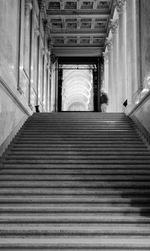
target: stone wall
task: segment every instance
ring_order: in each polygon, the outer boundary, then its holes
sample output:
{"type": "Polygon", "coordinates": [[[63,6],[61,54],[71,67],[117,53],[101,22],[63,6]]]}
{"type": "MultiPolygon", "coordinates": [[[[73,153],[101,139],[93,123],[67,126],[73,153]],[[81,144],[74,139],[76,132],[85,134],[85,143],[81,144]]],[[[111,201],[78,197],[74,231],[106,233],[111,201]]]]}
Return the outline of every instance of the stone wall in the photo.
{"type": "Polygon", "coordinates": [[[134,116],[142,125],[149,133],[150,135],[150,95],[148,95],[143,102],[143,103],[138,106],[136,110],[135,108],[135,111],[130,115],[132,119],[132,116],[134,116]]]}
{"type": "Polygon", "coordinates": [[[9,143],[28,117],[27,112],[28,111],[25,111],[23,105],[21,109],[21,104],[18,103],[17,98],[16,100],[14,95],[14,98],[5,87],[1,82],[0,87],[0,146],[0,156],[6,148],[8,144],[9,143]]]}
{"type": "Polygon", "coordinates": [[[141,25],[140,23],[141,29],[141,50],[141,69],[142,79],[141,77],[142,84],[146,84],[145,83],[150,77],[150,4],[149,0],[141,0],[140,3],[140,17],[141,25]]]}
{"type": "Polygon", "coordinates": [[[41,111],[51,111],[50,102],[47,100],[50,96],[50,53],[48,49],[48,35],[43,23],[44,15],[42,11],[40,11],[37,0],[1,0],[0,3],[0,156],[24,122],[35,110],[35,106],[39,106],[41,111]]]}
{"type": "MultiPolygon", "coordinates": [[[[138,69],[139,73],[138,80],[138,87],[139,87],[136,92],[136,88],[133,93],[135,94],[133,99],[131,105],[127,107],[126,112],[129,116],[133,116],[144,126],[146,130],[150,133],[150,7],[149,0],[139,0],[139,11],[136,13],[139,18],[139,31],[140,31],[137,35],[137,39],[139,47],[139,56],[137,60],[138,64],[138,69]]],[[[134,82],[133,84],[133,85],[135,86],[134,82]]]]}

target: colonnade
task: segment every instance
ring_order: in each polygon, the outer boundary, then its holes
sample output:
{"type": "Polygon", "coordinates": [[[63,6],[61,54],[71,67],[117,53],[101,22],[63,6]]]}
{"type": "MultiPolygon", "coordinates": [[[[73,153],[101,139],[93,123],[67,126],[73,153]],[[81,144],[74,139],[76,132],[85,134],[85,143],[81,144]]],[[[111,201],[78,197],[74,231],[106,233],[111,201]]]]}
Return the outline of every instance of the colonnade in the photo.
{"type": "Polygon", "coordinates": [[[109,99],[108,112],[122,112],[124,109],[123,103],[127,100],[129,106],[131,104],[134,102],[134,96],[137,91],[140,87],[140,80],[138,68],[138,59],[140,51],[139,48],[139,41],[137,37],[139,26],[139,17],[137,13],[139,7],[138,5],[138,1],[134,0],[115,0],[115,8],[112,19],[110,20],[109,27],[108,35],[106,39],[105,50],[103,54],[104,58],[104,84],[103,88],[108,94],[109,99]]]}

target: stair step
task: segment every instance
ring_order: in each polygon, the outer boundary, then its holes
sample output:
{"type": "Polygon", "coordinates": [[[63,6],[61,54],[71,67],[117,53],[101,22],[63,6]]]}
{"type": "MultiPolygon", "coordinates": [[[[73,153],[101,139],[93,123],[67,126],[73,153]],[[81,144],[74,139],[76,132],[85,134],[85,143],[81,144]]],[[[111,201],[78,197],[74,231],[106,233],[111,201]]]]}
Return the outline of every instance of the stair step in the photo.
{"type": "Polygon", "coordinates": [[[0,248],[13,248],[13,250],[17,247],[20,249],[26,247],[26,249],[31,248],[35,249],[36,248],[41,248],[42,251],[44,247],[45,248],[49,248],[51,251],[54,248],[71,250],[75,248],[80,250],[81,247],[81,249],[86,248],[89,250],[90,247],[93,251],[93,248],[97,249],[101,248],[102,250],[106,250],[106,248],[110,248],[115,250],[115,248],[124,250],[126,248],[130,249],[128,250],[133,250],[133,248],[139,251],[139,248],[142,248],[142,250],[147,250],[144,248],[149,248],[150,244],[150,240],[149,237],[144,236],[141,238],[134,236],[129,237],[129,236],[122,237],[118,236],[114,236],[107,238],[109,237],[105,236],[100,237],[84,238],[86,237],[71,237],[73,238],[65,237],[61,237],[45,238],[47,237],[39,238],[32,238],[28,237],[24,238],[19,237],[15,238],[8,238],[6,244],[6,238],[1,238],[0,241],[0,248]]]}
{"type": "MultiPolygon", "coordinates": [[[[109,141],[112,140],[117,141],[116,136],[113,135],[113,137],[108,135],[109,136],[92,135],[84,135],[84,136],[76,134],[77,135],[63,135],[59,134],[55,135],[54,134],[52,135],[44,134],[46,135],[31,134],[33,135],[28,134],[26,135],[22,135],[22,140],[46,140],[60,140],[81,140],[81,139],[85,141],[89,140],[96,141],[101,140],[99,141],[105,140],[109,141]]],[[[126,135],[121,139],[124,141],[130,140],[133,141],[139,141],[139,138],[136,136],[130,136],[126,135]]]]}
{"type": "Polygon", "coordinates": [[[60,195],[90,195],[101,196],[103,195],[104,197],[108,195],[119,195],[127,197],[130,196],[146,196],[150,194],[150,189],[144,189],[143,187],[142,191],[140,188],[127,188],[125,187],[120,190],[118,189],[116,190],[112,188],[102,188],[100,189],[95,187],[91,188],[78,188],[80,187],[72,188],[66,188],[60,189],[59,187],[55,188],[26,188],[22,187],[18,188],[11,188],[7,187],[9,188],[1,188],[0,190],[0,194],[3,195],[9,195],[13,194],[20,195],[20,196],[25,194],[28,195],[28,194],[35,195],[60,195]]]}
{"type": "Polygon", "coordinates": [[[82,225],[76,226],[46,226],[40,226],[40,230],[37,226],[23,226],[15,228],[15,227],[10,225],[8,226],[0,226],[0,232],[2,233],[2,237],[8,235],[9,237],[16,236],[21,236],[23,235],[27,237],[28,236],[42,236],[42,235],[46,237],[47,236],[51,237],[52,236],[66,236],[64,235],[71,236],[101,236],[108,236],[106,235],[114,236],[118,235],[119,236],[125,235],[128,236],[135,235],[140,237],[141,236],[145,236],[150,234],[150,229],[143,228],[145,227],[143,226],[139,226],[139,227],[129,224],[125,226],[120,226],[111,224],[110,226],[102,226],[92,224],[89,229],[87,226],[80,226],[82,225]]]}
{"type": "Polygon", "coordinates": [[[74,124],[71,126],[65,126],[67,125],[61,126],[63,125],[59,126],[55,125],[56,126],[51,126],[48,124],[46,125],[40,125],[30,126],[30,130],[37,131],[41,130],[40,131],[44,129],[46,132],[45,128],[46,126],[48,127],[47,131],[54,132],[64,132],[66,133],[72,131],[70,132],[76,133],[80,133],[85,131],[85,133],[88,132],[90,133],[95,132],[93,133],[97,132],[106,133],[111,131],[112,132],[120,132],[120,134],[123,134],[129,132],[133,132],[133,129],[129,126],[123,127],[125,126],[116,127],[116,125],[112,126],[107,126],[106,128],[106,125],[102,126],[99,125],[95,126],[92,125],[92,129],[90,125],[88,126],[90,127],[81,126],[81,125],[76,128],[75,130],[74,125],[74,124]]]}
{"type": "Polygon", "coordinates": [[[120,163],[127,164],[132,164],[136,165],[141,164],[139,165],[145,164],[143,165],[148,164],[146,165],[150,166],[150,159],[144,159],[139,158],[135,159],[134,157],[133,159],[127,158],[129,159],[122,158],[118,159],[113,158],[107,159],[106,158],[100,159],[96,159],[96,161],[93,157],[93,159],[88,158],[82,159],[72,159],[71,157],[67,159],[66,157],[66,159],[62,157],[62,158],[57,159],[57,158],[46,159],[44,160],[40,158],[41,159],[25,159],[27,158],[21,159],[7,159],[4,161],[4,165],[7,161],[8,164],[36,164],[38,163],[43,165],[46,164],[77,164],[86,164],[90,165],[95,164],[122,164],[120,163]]]}
{"type": "Polygon", "coordinates": [[[32,135],[31,137],[30,135],[27,137],[24,136],[19,139],[19,142],[27,141],[32,142],[32,140],[37,141],[50,141],[48,140],[55,141],[56,139],[56,142],[62,140],[62,141],[81,142],[81,141],[85,142],[90,141],[91,143],[96,141],[97,142],[101,143],[102,142],[110,142],[115,141],[113,142],[118,142],[118,143],[123,141],[124,142],[132,141],[135,142],[140,142],[142,145],[143,143],[140,138],[136,137],[131,137],[133,138],[127,137],[125,136],[121,138],[121,137],[102,137],[97,137],[99,136],[93,137],[80,137],[74,136],[74,137],[58,135],[57,136],[53,135],[53,137],[49,136],[51,137],[45,136],[47,137],[36,136],[32,135]]]}
{"type": "Polygon", "coordinates": [[[125,210],[126,211],[117,212],[117,210],[115,211],[111,211],[111,210],[106,212],[102,211],[90,211],[90,210],[86,212],[86,210],[80,212],[77,210],[73,210],[73,208],[72,207],[72,211],[58,210],[56,212],[51,210],[48,211],[44,210],[42,212],[40,211],[26,211],[28,210],[23,211],[16,210],[12,212],[8,211],[8,210],[5,212],[4,213],[2,209],[1,212],[0,221],[7,217],[8,218],[16,217],[16,216],[21,218],[24,219],[27,217],[31,217],[29,218],[36,217],[42,217],[46,218],[51,217],[51,219],[57,218],[61,219],[60,218],[64,219],[64,217],[68,219],[69,218],[73,217],[77,218],[77,219],[82,217],[84,215],[83,220],[84,218],[85,217],[91,219],[91,220],[96,217],[98,220],[98,217],[103,218],[106,220],[108,219],[108,223],[110,221],[110,217],[125,217],[129,216],[133,218],[136,217],[136,219],[139,215],[139,212],[132,211],[129,212],[125,210]]]}
{"type": "Polygon", "coordinates": [[[137,181],[135,182],[141,181],[145,181],[150,180],[150,174],[141,174],[116,174],[95,174],[97,175],[90,173],[92,174],[85,174],[87,173],[79,174],[75,173],[73,174],[49,174],[51,175],[45,174],[32,174],[34,175],[28,174],[1,174],[0,177],[0,181],[8,181],[19,180],[17,181],[25,180],[23,181],[30,180],[49,181],[59,180],[68,181],[80,181],[80,180],[84,182],[85,181],[107,181],[105,182],[114,181],[137,181]]]}
{"type": "MultiPolygon", "coordinates": [[[[65,247],[61,246],[57,247],[52,246],[54,247],[42,247],[42,249],[37,247],[30,246],[30,248],[28,245],[27,249],[23,247],[20,247],[20,245],[18,250],[18,247],[13,247],[13,251],[27,251],[25,250],[32,251],[34,250],[39,251],[49,251],[47,250],[54,251],[63,251],[61,250],[66,251],[66,250],[79,251],[91,251],[104,250],[104,247],[97,247],[99,248],[95,247],[96,248],[92,247],[92,249],[87,247],[86,248],[82,247],[78,248],[80,247],[75,248],[77,247],[68,247],[70,248],[63,246],[65,247]]],[[[9,246],[5,246],[5,250],[4,247],[4,246],[0,246],[4,249],[2,250],[8,251],[12,251],[11,247],[9,246]]],[[[148,248],[144,248],[140,249],[138,247],[138,251],[145,251],[149,250],[148,248]]],[[[111,251],[114,249],[112,248],[106,248],[105,246],[105,251],[111,251]]],[[[131,251],[137,251],[137,248],[132,247],[134,248],[131,249],[130,247],[130,251],[133,250],[131,251]]],[[[124,248],[123,251],[129,251],[129,249],[128,248],[124,248]]],[[[115,248],[115,250],[120,251],[120,248],[118,247],[119,248],[115,248]]]]}
{"type": "Polygon", "coordinates": [[[23,204],[37,204],[35,205],[43,204],[47,205],[51,203],[52,204],[58,204],[62,203],[71,204],[80,204],[85,203],[94,204],[99,204],[100,207],[102,204],[110,206],[108,205],[111,204],[118,204],[120,207],[122,203],[123,204],[133,204],[136,206],[140,205],[143,206],[145,205],[150,206],[150,201],[149,197],[137,198],[132,199],[132,197],[126,198],[119,197],[119,195],[117,199],[117,195],[115,198],[111,197],[99,198],[95,198],[91,196],[88,198],[80,196],[79,198],[73,198],[73,196],[49,196],[48,195],[46,199],[46,195],[44,196],[31,196],[27,195],[26,197],[24,194],[24,198],[18,197],[20,196],[13,195],[13,197],[5,196],[4,197],[0,196],[0,203],[6,204],[5,205],[18,203],[23,204]]]}
{"type": "MultiPolygon", "coordinates": [[[[11,205],[13,204],[4,205],[6,204],[1,204],[0,207],[0,211],[1,215],[4,214],[18,214],[16,215],[30,213],[38,214],[42,214],[47,213],[45,214],[56,213],[54,214],[61,213],[67,213],[65,214],[72,213],[78,214],[82,213],[86,214],[91,213],[97,213],[101,214],[105,213],[105,215],[110,214],[123,214],[127,215],[132,214],[138,214],[139,216],[140,210],[140,209],[136,207],[130,207],[130,205],[124,205],[126,204],[120,206],[117,204],[109,205],[109,207],[105,205],[102,204],[101,207],[100,205],[95,203],[87,205],[86,203],[78,204],[80,203],[72,204],[62,203],[45,205],[45,204],[38,205],[38,206],[34,204],[32,205],[28,204],[24,204],[20,203],[22,204],[11,205]]],[[[145,206],[143,210],[144,212],[148,212],[148,211],[150,207],[146,205],[145,206]]]]}
{"type": "Polygon", "coordinates": [[[22,143],[17,142],[12,144],[12,148],[9,150],[14,151],[20,151],[18,152],[27,151],[39,151],[43,152],[44,150],[49,151],[62,151],[63,154],[65,150],[66,151],[70,151],[85,152],[94,151],[94,149],[96,149],[95,152],[99,152],[108,151],[110,150],[110,152],[117,151],[128,151],[137,152],[135,151],[147,152],[148,150],[149,149],[145,146],[144,146],[141,144],[129,143],[131,144],[125,143],[124,145],[122,144],[116,145],[118,144],[114,143],[108,144],[109,143],[101,144],[101,145],[97,143],[93,144],[94,143],[87,144],[86,142],[85,144],[83,143],[79,145],[78,143],[70,144],[72,143],[60,142],[55,143],[53,142],[39,143],[39,144],[36,142],[32,143],[32,144],[27,142],[23,143],[22,143]],[[136,147],[136,150],[132,150],[135,149],[136,147]]]}
{"type": "Polygon", "coordinates": [[[102,166],[98,167],[92,166],[87,168],[83,167],[82,168],[73,166],[72,167],[68,167],[64,166],[64,167],[55,166],[55,169],[48,167],[47,168],[41,167],[41,168],[37,166],[37,168],[34,166],[27,169],[22,167],[23,168],[21,168],[17,166],[5,165],[8,167],[6,168],[1,169],[1,174],[5,174],[10,175],[16,174],[27,175],[27,174],[32,175],[47,175],[51,174],[53,175],[57,175],[59,174],[60,176],[65,174],[70,175],[118,175],[123,175],[127,176],[131,175],[141,175],[141,176],[150,174],[150,169],[147,167],[140,166],[142,167],[140,168],[136,167],[136,166],[133,168],[126,166],[120,166],[112,168],[112,166],[105,168],[102,166]]]}
{"type": "Polygon", "coordinates": [[[123,180],[119,181],[113,180],[115,181],[107,181],[109,182],[103,181],[95,181],[89,180],[83,181],[79,180],[73,181],[75,180],[69,181],[65,181],[59,180],[48,182],[50,181],[34,181],[36,180],[22,181],[17,180],[13,181],[1,181],[0,184],[0,188],[13,187],[15,188],[20,187],[28,187],[47,188],[45,187],[54,188],[58,187],[61,188],[77,188],[75,187],[82,188],[91,188],[96,187],[100,189],[105,187],[106,188],[118,188],[118,189],[123,187],[134,188],[148,188],[150,187],[150,183],[149,181],[139,180],[138,182],[136,181],[127,181],[123,180]]]}
{"type": "Polygon", "coordinates": [[[3,161],[0,176],[0,250],[9,251],[53,251],[94,251],[98,250],[107,251],[150,251],[150,156],[148,148],[134,129],[132,121],[123,114],[81,113],[65,113],[45,113],[35,114],[26,122],[23,128],[12,143],[3,161]]]}
{"type": "Polygon", "coordinates": [[[16,160],[16,163],[18,160],[27,161],[35,161],[33,160],[48,161],[58,160],[67,161],[74,161],[72,160],[82,161],[95,160],[95,162],[98,161],[112,161],[112,162],[116,160],[123,161],[127,161],[127,160],[132,162],[133,160],[136,161],[143,161],[143,163],[147,161],[148,162],[150,163],[150,155],[146,154],[142,155],[134,155],[134,154],[130,156],[123,154],[119,154],[119,156],[116,154],[112,154],[108,156],[107,154],[105,155],[100,154],[86,155],[68,153],[69,154],[61,154],[38,155],[23,155],[25,154],[16,155],[16,156],[12,154],[13,155],[9,154],[6,158],[6,160],[8,160],[12,161],[16,160]]]}
{"type": "Polygon", "coordinates": [[[75,156],[77,155],[82,156],[102,156],[106,156],[109,154],[110,156],[114,156],[119,155],[119,157],[126,156],[149,156],[149,152],[144,150],[135,151],[129,150],[119,151],[121,150],[110,150],[108,149],[104,151],[102,150],[95,150],[97,151],[91,150],[93,149],[87,151],[78,149],[64,149],[62,150],[58,148],[59,149],[54,150],[48,149],[50,150],[37,149],[39,150],[30,149],[22,151],[24,150],[19,150],[11,149],[11,151],[7,153],[9,157],[15,157],[20,156],[22,157],[27,156],[25,157],[32,156],[42,156],[40,157],[47,156],[62,156],[60,155],[66,156],[70,155],[75,156]]]}
{"type": "Polygon", "coordinates": [[[57,215],[57,217],[56,218],[56,214],[44,215],[43,216],[39,215],[32,215],[34,214],[24,216],[16,215],[6,216],[0,215],[0,224],[4,223],[11,224],[11,223],[16,224],[22,223],[37,224],[43,223],[47,224],[52,223],[80,223],[78,224],[85,223],[102,223],[109,224],[113,223],[120,224],[125,223],[142,224],[146,224],[149,228],[150,220],[150,219],[140,216],[134,215],[136,216],[122,215],[123,216],[117,215],[106,215],[106,218],[102,215],[88,214],[83,214],[85,213],[81,214],[67,214],[57,215]]]}
{"type": "MultiPolygon", "coordinates": [[[[81,169],[81,170],[86,168],[88,170],[98,168],[103,171],[104,167],[103,163],[101,164],[97,164],[94,162],[90,164],[90,163],[83,164],[77,163],[79,164],[73,163],[61,163],[57,164],[53,163],[52,164],[40,163],[30,163],[30,165],[23,163],[19,164],[15,163],[11,163],[11,164],[5,161],[4,162],[4,166],[3,164],[4,169],[2,169],[2,171],[6,169],[7,168],[14,169],[27,169],[25,170],[36,169],[36,170],[43,169],[47,170],[50,169],[59,169],[57,168],[64,169],[77,169],[77,170],[81,169]]],[[[110,170],[118,169],[125,170],[123,169],[129,170],[127,169],[136,170],[149,170],[149,164],[140,163],[136,162],[135,164],[133,163],[121,163],[119,162],[115,164],[111,162],[109,164],[108,162],[106,163],[105,164],[105,170],[111,169],[110,170]]]]}
{"type": "Polygon", "coordinates": [[[56,135],[61,135],[68,136],[68,137],[72,135],[73,136],[77,135],[80,136],[86,135],[87,136],[94,136],[98,135],[100,137],[110,137],[114,138],[118,136],[125,137],[138,137],[137,133],[136,132],[131,130],[125,131],[113,131],[113,135],[112,132],[112,130],[108,131],[107,132],[106,130],[104,135],[104,131],[94,130],[93,131],[89,130],[85,130],[83,135],[83,132],[79,130],[71,130],[73,129],[66,131],[60,130],[52,131],[52,130],[48,128],[44,128],[44,131],[41,127],[38,129],[36,128],[30,129],[30,126],[28,130],[27,128],[26,131],[21,133],[21,135],[29,135],[33,136],[35,135],[39,136],[39,132],[41,136],[42,135],[49,135],[47,136],[56,135]]]}
{"type": "Polygon", "coordinates": [[[66,129],[71,129],[74,131],[81,131],[78,129],[85,129],[85,131],[94,132],[94,131],[90,129],[92,128],[96,130],[95,133],[98,129],[98,131],[102,129],[105,130],[112,128],[112,130],[116,131],[117,129],[119,132],[119,129],[128,129],[128,131],[132,131],[134,135],[135,134],[137,133],[134,129],[134,128],[133,124],[126,124],[126,122],[118,123],[120,122],[114,123],[110,122],[94,121],[92,123],[87,121],[87,122],[83,123],[83,122],[76,123],[75,121],[71,122],[67,121],[69,122],[58,121],[60,122],[53,122],[55,123],[47,122],[49,123],[41,122],[43,123],[36,122],[24,125],[26,126],[26,131],[22,131],[24,132],[31,131],[31,129],[40,130],[43,128],[45,128],[45,130],[49,130],[50,131],[51,129],[54,130],[58,129],[58,131],[66,131],[66,129]],[[88,126],[87,124],[88,123],[88,126]]]}
{"type": "MultiPolygon", "coordinates": [[[[17,147],[27,147],[31,148],[38,147],[39,149],[42,148],[46,147],[50,148],[55,147],[69,147],[71,145],[74,147],[79,147],[79,150],[82,147],[87,147],[89,145],[88,142],[83,143],[82,141],[79,145],[79,142],[75,142],[71,144],[72,143],[68,142],[64,141],[65,142],[56,142],[50,141],[48,142],[16,142],[15,145],[17,147]]],[[[101,144],[97,142],[94,143],[90,143],[90,147],[100,147],[100,145],[105,148],[109,147],[118,149],[118,147],[122,148],[124,144],[125,148],[125,149],[129,147],[133,147],[142,148],[142,144],[140,142],[136,144],[135,142],[124,142],[117,144],[117,142],[111,142],[111,144],[108,142],[101,142],[101,144]]]]}
{"type": "MultiPolygon", "coordinates": [[[[104,196],[106,197],[98,195],[100,196],[90,195],[92,196],[86,195],[88,196],[82,195],[74,195],[76,196],[68,195],[35,195],[37,196],[33,195],[29,196],[29,195],[23,197],[19,195],[15,195],[11,196],[11,195],[6,196],[0,195],[0,203],[40,203],[38,202],[45,203],[58,203],[62,202],[68,203],[66,202],[73,203],[85,203],[83,202],[88,203],[86,202],[93,203],[130,203],[132,199],[128,198],[124,198],[118,195],[112,196],[114,195],[104,196]]],[[[140,198],[135,197],[134,199],[134,203],[138,203],[139,201],[142,203],[150,203],[150,201],[146,196],[144,197],[138,197],[140,198]]]]}
{"type": "Polygon", "coordinates": [[[50,147],[44,148],[45,149],[41,148],[34,149],[34,146],[33,149],[31,144],[30,148],[25,148],[13,147],[9,153],[8,151],[9,156],[11,153],[12,155],[15,154],[33,154],[37,155],[42,154],[48,155],[47,154],[60,154],[66,155],[69,153],[74,155],[75,154],[79,154],[84,155],[88,154],[93,155],[104,155],[110,153],[108,154],[124,155],[128,155],[126,154],[132,155],[136,154],[144,156],[145,155],[149,156],[149,152],[148,149],[142,148],[133,149],[132,147],[128,149],[116,147],[112,148],[111,147],[105,148],[95,147],[94,149],[89,147],[84,146],[81,148],[80,146],[80,148],[72,146],[72,147],[66,145],[65,147],[60,147],[58,146],[54,148],[50,147]]]}
{"type": "Polygon", "coordinates": [[[120,152],[124,152],[124,151],[128,152],[132,151],[133,152],[143,153],[144,152],[149,152],[145,145],[140,147],[140,146],[135,149],[135,148],[131,146],[132,147],[126,147],[126,148],[122,146],[123,147],[116,146],[113,150],[111,146],[109,146],[105,148],[101,146],[94,147],[90,146],[85,146],[79,147],[75,145],[76,146],[72,146],[71,144],[69,145],[59,146],[59,145],[51,147],[52,146],[46,147],[47,146],[40,148],[33,145],[32,147],[32,145],[28,148],[29,147],[25,147],[21,146],[23,147],[21,148],[16,145],[13,145],[13,147],[11,150],[11,152],[27,152],[29,153],[30,151],[35,152],[39,151],[38,152],[38,153],[41,152],[41,153],[45,151],[46,152],[51,152],[60,151],[64,152],[68,150],[80,152],[103,152],[107,151],[111,152],[115,151],[119,153],[120,152]]]}
{"type": "Polygon", "coordinates": [[[1,170],[1,175],[0,177],[2,177],[3,173],[9,175],[42,175],[57,175],[61,176],[65,174],[70,175],[91,175],[89,176],[97,175],[95,176],[102,175],[112,175],[112,177],[116,175],[123,175],[128,177],[131,176],[131,178],[134,174],[134,178],[135,177],[140,175],[141,177],[150,175],[150,169],[148,168],[144,168],[138,169],[131,169],[127,167],[123,169],[119,168],[110,168],[105,169],[101,168],[98,169],[93,167],[86,169],[82,168],[82,172],[80,168],[60,168],[58,167],[54,169],[48,168],[33,168],[27,169],[22,167],[20,169],[16,167],[12,168],[10,168],[8,167],[1,170]]]}

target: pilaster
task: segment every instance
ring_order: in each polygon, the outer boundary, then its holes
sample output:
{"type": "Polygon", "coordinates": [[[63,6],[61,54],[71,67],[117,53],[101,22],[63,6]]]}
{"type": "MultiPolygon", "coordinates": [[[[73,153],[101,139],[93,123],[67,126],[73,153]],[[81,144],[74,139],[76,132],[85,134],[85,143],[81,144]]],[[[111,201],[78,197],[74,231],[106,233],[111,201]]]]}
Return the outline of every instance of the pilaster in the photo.
{"type": "Polygon", "coordinates": [[[119,17],[119,76],[120,88],[119,86],[120,92],[120,101],[123,111],[123,104],[124,102],[127,98],[128,87],[127,78],[127,26],[126,21],[127,23],[126,12],[126,1],[122,1],[122,3],[117,9],[119,17]]]}
{"type": "Polygon", "coordinates": [[[112,20],[111,19],[109,27],[112,34],[113,53],[112,64],[112,69],[113,67],[112,73],[113,71],[112,78],[112,103],[113,111],[117,112],[119,108],[118,99],[118,85],[119,83],[118,78],[118,74],[119,56],[119,49],[118,42],[119,44],[118,37],[118,28],[119,22],[118,18],[116,18],[112,20]]]}
{"type": "Polygon", "coordinates": [[[112,112],[113,110],[112,103],[113,105],[113,93],[112,95],[113,84],[112,80],[113,76],[113,41],[111,37],[108,37],[106,40],[106,44],[105,42],[106,48],[108,59],[108,70],[106,66],[105,71],[105,82],[107,78],[108,84],[108,96],[109,100],[108,107],[108,112],[112,112]],[[108,71],[108,77],[106,77],[107,71],[106,73],[106,68],[108,71]]]}
{"type": "Polygon", "coordinates": [[[108,79],[109,69],[109,53],[107,49],[107,47],[104,53],[103,52],[104,64],[104,89],[106,93],[108,93],[109,85],[108,79]]]}

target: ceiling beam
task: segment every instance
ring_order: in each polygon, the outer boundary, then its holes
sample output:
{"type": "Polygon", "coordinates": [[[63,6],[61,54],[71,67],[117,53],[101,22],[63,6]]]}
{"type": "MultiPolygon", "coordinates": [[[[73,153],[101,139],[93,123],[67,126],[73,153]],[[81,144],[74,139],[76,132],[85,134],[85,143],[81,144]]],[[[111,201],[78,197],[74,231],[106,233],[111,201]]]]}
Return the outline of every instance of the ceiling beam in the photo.
{"type": "Polygon", "coordinates": [[[63,16],[66,18],[71,18],[69,17],[78,18],[93,18],[93,17],[101,19],[108,18],[110,13],[108,12],[110,11],[104,12],[98,10],[94,11],[93,10],[84,12],[82,11],[76,11],[78,12],[72,11],[64,11],[66,10],[60,11],[51,11],[47,10],[48,19],[55,18],[61,18],[63,16]]]}
{"type": "Polygon", "coordinates": [[[97,49],[95,48],[103,48],[103,45],[102,44],[98,45],[99,44],[94,45],[92,44],[84,45],[84,47],[82,43],[82,45],[77,43],[78,44],[66,44],[68,45],[64,44],[60,45],[61,44],[53,44],[53,48],[57,48],[62,49],[60,48],[67,49],[72,48],[72,50],[79,48],[81,49],[85,48],[86,49],[91,48],[89,49],[93,48],[97,49]]]}
{"type": "Polygon", "coordinates": [[[53,48],[52,51],[56,56],[61,57],[96,57],[101,56],[103,51],[103,47],[75,47],[77,48],[73,47],[55,47],[57,48],[53,48]]]}
{"type": "Polygon", "coordinates": [[[58,37],[65,36],[69,36],[74,37],[72,36],[77,36],[77,35],[82,37],[85,36],[83,37],[88,36],[86,37],[95,36],[101,38],[105,38],[105,34],[106,34],[105,32],[101,32],[101,34],[98,30],[97,32],[95,31],[87,32],[89,31],[76,31],[68,32],[70,31],[60,32],[55,32],[51,31],[52,38],[53,37],[58,37]]]}

